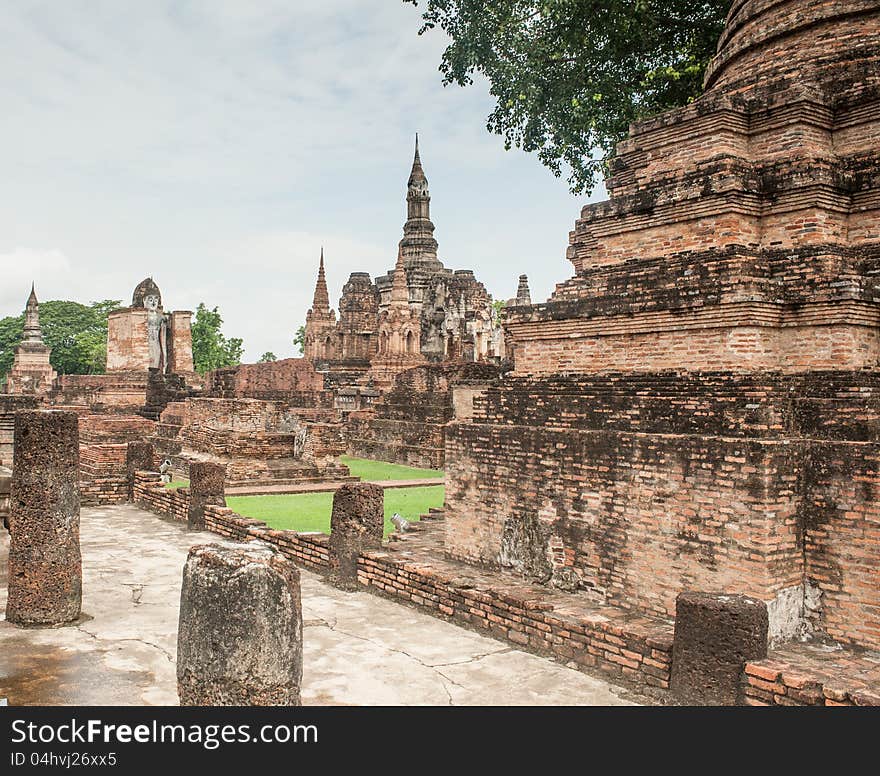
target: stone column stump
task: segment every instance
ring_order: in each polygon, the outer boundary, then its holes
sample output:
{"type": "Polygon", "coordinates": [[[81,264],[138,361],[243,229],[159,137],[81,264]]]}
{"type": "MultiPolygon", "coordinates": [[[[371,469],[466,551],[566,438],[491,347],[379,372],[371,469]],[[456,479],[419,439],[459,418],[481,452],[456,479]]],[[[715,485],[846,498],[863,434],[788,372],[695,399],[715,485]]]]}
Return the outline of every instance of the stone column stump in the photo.
{"type": "Polygon", "coordinates": [[[144,441],[128,442],[126,453],[126,469],[128,493],[128,500],[133,502],[134,496],[135,475],[137,471],[155,471],[155,462],[154,449],[151,443],[144,441]]]}
{"type": "Polygon", "coordinates": [[[302,668],[302,620],[299,570],[288,558],[257,542],[231,549],[217,544],[192,546],[184,567],[178,630],[177,675],[180,705],[188,706],[256,706],[299,705],[302,668]]]}
{"type": "Polygon", "coordinates": [[[36,410],[24,410],[16,413],[14,431],[15,448],[11,488],[9,521],[11,537],[8,567],[7,621],[23,625],[58,625],[76,620],[81,613],[82,575],[79,530],[80,509],[78,417],[75,412],[36,410]]]}
{"type": "Polygon", "coordinates": [[[745,661],[766,658],[768,643],[768,612],[764,602],[743,595],[684,592],[677,597],[670,685],[671,692],[687,705],[736,705],[741,697],[740,683],[745,661]]]}
{"type": "Polygon", "coordinates": [[[188,515],[188,527],[192,530],[203,530],[205,526],[205,507],[210,505],[217,506],[226,506],[225,495],[225,485],[226,467],[223,463],[201,462],[192,462],[190,466],[190,497],[188,515]]]}
{"type": "Polygon", "coordinates": [[[334,494],[331,518],[331,530],[329,542],[330,581],[339,588],[345,590],[354,590],[358,589],[357,572],[358,557],[363,550],[381,546],[384,529],[384,490],[378,485],[358,482],[343,485],[334,494]]]}

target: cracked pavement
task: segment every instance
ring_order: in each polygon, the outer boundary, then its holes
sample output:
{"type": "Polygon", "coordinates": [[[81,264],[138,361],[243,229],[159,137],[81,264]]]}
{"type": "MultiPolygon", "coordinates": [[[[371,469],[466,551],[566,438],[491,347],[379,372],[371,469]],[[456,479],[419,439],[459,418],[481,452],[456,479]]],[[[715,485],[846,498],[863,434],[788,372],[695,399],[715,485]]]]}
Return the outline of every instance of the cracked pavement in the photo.
{"type": "MultiPolygon", "coordinates": [[[[202,543],[234,544],[207,532],[188,532],[183,524],[164,519],[129,505],[83,508],[81,518],[83,566],[83,617],[73,625],[57,628],[19,628],[0,620],[0,697],[7,697],[10,704],[169,705],[177,704],[175,665],[177,621],[182,569],[190,545],[202,543]]],[[[364,592],[346,593],[326,585],[320,576],[302,570],[304,645],[302,700],[307,705],[627,705],[624,689],[407,607],[364,592]]],[[[8,537],[4,530],[0,536],[0,612],[5,611],[8,537]]]]}

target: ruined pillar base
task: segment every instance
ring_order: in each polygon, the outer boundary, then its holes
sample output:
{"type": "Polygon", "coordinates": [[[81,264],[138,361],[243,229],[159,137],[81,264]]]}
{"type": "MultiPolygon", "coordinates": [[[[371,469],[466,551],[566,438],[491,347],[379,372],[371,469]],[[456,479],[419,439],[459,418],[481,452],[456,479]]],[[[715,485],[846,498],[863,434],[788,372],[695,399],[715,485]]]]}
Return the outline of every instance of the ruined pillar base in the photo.
{"type": "Polygon", "coordinates": [[[299,571],[290,560],[265,545],[254,543],[236,549],[215,544],[191,547],[183,572],[178,638],[177,675],[180,704],[186,706],[260,706],[299,705],[302,668],[302,622],[299,571]]]}
{"type": "Polygon", "coordinates": [[[225,487],[226,467],[223,463],[203,462],[192,462],[190,466],[190,497],[188,515],[188,529],[193,530],[203,530],[205,526],[205,507],[210,505],[217,506],[226,506],[225,495],[225,487]]]}
{"type": "Polygon", "coordinates": [[[740,683],[745,661],[766,658],[768,639],[768,612],[764,602],[743,595],[684,592],[677,597],[670,690],[679,700],[689,705],[734,705],[740,702],[741,694],[740,683]]]}
{"type": "Polygon", "coordinates": [[[341,486],[334,494],[331,518],[331,530],[329,544],[330,583],[341,589],[351,591],[358,589],[357,564],[361,551],[381,546],[384,530],[384,492],[381,486],[368,483],[352,483],[341,486]]]}

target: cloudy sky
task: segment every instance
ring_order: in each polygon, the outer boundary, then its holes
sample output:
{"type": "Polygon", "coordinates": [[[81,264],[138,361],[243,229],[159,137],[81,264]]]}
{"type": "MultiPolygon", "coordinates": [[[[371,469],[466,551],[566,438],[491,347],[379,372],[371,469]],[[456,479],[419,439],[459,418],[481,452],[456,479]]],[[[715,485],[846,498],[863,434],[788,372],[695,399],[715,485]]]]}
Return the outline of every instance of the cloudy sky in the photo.
{"type": "Polygon", "coordinates": [[[519,273],[529,274],[534,299],[543,299],[573,271],[564,257],[567,235],[585,199],[575,197],[532,156],[504,150],[502,140],[484,130],[492,104],[485,82],[468,88],[442,87],[438,67],[445,40],[437,31],[418,37],[419,10],[396,0],[220,0],[119,2],[115,0],[66,0],[62,3],[10,0],[0,5],[0,276],[0,317],[21,312],[33,278],[41,299],[129,299],[140,279],[152,274],[162,290],[166,309],[194,309],[199,302],[220,306],[226,334],[243,337],[248,361],[269,349],[281,357],[295,355],[291,340],[311,301],[320,246],[324,245],[332,303],[352,270],[378,275],[393,267],[405,213],[405,191],[416,130],[429,183],[441,259],[451,268],[473,268],[496,299],[513,296],[519,273]]]}

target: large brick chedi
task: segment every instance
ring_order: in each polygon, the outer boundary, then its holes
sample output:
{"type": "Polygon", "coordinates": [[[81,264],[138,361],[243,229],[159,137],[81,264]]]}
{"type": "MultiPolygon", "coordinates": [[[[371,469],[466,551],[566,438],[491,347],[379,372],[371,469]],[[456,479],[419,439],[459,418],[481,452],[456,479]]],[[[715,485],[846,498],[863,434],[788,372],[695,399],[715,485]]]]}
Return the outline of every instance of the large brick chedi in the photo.
{"type": "Polygon", "coordinates": [[[11,538],[8,567],[8,594],[6,617],[9,622],[32,625],[57,625],[75,620],[81,612],[82,576],[79,537],[79,481],[78,418],[74,412],[26,410],[17,413],[15,419],[15,453],[10,499],[10,526],[11,538]]]}
{"type": "Polygon", "coordinates": [[[515,363],[514,376],[476,397],[472,418],[460,418],[447,428],[447,551],[459,558],[520,569],[527,575],[640,612],[674,617],[676,595],[686,589],[746,594],[767,603],[771,638],[776,640],[820,630],[842,642],[880,648],[880,444],[880,76],[880,8],[876,2],[734,1],[702,97],[690,105],[635,124],[611,165],[610,201],[585,206],[571,233],[568,255],[576,271],[545,303],[507,308],[507,332],[515,363]]]}

